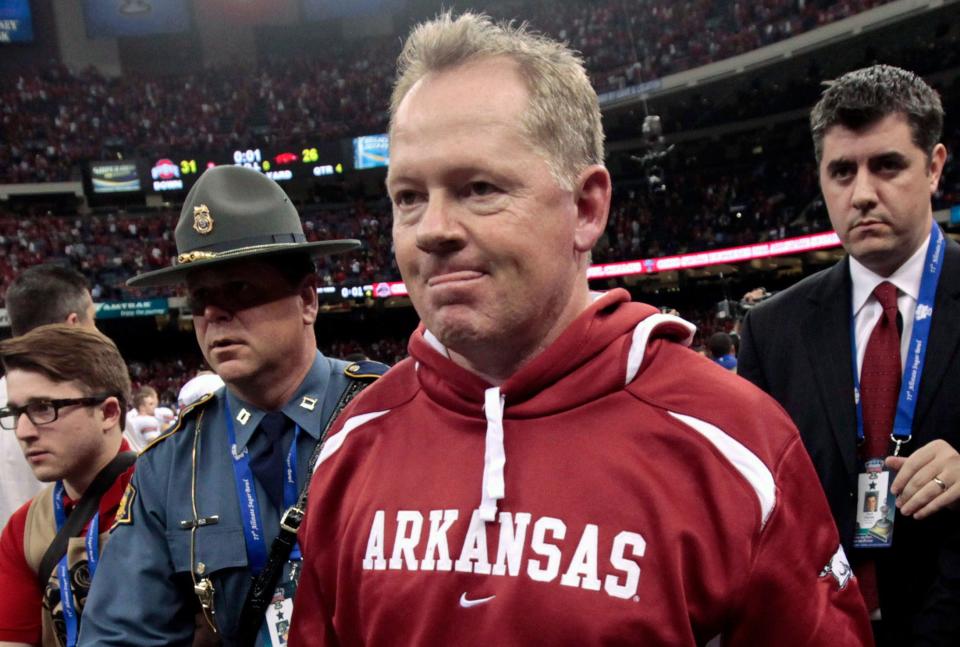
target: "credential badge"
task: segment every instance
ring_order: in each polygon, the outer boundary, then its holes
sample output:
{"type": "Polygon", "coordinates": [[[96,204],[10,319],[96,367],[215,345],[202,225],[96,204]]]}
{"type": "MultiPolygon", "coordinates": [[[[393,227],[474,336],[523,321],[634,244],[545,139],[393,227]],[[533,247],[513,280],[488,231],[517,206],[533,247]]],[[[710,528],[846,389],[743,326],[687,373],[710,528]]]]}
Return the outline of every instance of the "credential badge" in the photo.
{"type": "Polygon", "coordinates": [[[193,227],[196,232],[202,235],[206,235],[212,232],[214,225],[214,221],[208,207],[204,204],[194,207],[194,220],[193,227]]]}

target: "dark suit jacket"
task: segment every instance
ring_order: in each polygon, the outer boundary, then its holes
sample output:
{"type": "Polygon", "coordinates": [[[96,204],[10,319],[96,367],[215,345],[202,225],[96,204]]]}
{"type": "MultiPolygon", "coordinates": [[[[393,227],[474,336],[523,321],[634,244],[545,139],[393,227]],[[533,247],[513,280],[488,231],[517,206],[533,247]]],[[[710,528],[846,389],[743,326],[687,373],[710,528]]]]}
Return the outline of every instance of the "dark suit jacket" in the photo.
{"type": "MultiPolygon", "coordinates": [[[[845,550],[853,563],[864,557],[851,549],[855,523],[856,480],[859,469],[850,339],[852,286],[847,258],[832,267],[809,277],[751,310],[743,323],[741,348],[738,364],[739,374],[769,393],[785,408],[797,425],[829,501],[845,550]]],[[[897,645],[960,645],[960,514],[947,509],[921,522],[896,515],[893,548],[869,553],[877,562],[884,625],[894,625],[897,645]]],[[[929,342],[913,426],[913,440],[902,449],[903,456],[940,437],[960,449],[960,246],[950,240],[945,253],[944,265],[937,292],[929,342]]]]}

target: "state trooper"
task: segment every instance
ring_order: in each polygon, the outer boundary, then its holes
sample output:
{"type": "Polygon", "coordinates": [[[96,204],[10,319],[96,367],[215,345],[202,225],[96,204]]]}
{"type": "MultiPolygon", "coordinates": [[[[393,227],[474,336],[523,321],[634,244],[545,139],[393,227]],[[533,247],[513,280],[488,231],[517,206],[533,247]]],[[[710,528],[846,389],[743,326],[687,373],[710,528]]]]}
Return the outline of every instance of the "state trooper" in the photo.
{"type": "Polygon", "coordinates": [[[87,603],[80,645],[188,645],[212,641],[230,645],[284,645],[298,577],[300,553],[295,541],[310,475],[310,464],[333,417],[360,388],[387,369],[376,362],[349,363],[326,357],[317,350],[313,325],[318,314],[317,280],[311,255],[342,253],[360,245],[354,240],[306,242],[298,212],[278,184],[255,170],[224,165],[207,170],[187,195],[175,233],[178,255],[174,265],[130,278],[127,285],[148,287],[185,283],[199,347],[210,366],[224,379],[225,386],[185,409],[174,427],[143,450],[102,563],[87,603]]]}

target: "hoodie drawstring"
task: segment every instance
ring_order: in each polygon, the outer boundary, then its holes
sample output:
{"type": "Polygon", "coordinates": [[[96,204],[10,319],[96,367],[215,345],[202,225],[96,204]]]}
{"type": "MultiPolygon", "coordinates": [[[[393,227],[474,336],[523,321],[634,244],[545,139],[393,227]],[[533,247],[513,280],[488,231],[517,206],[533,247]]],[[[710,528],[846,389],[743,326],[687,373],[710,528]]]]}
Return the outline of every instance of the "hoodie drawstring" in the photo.
{"type": "Polygon", "coordinates": [[[506,458],[504,446],[503,413],[505,398],[501,395],[499,387],[492,387],[485,390],[484,396],[485,400],[484,408],[487,424],[485,442],[484,469],[483,473],[481,499],[479,510],[479,516],[485,522],[495,521],[497,512],[497,501],[504,498],[505,490],[504,470],[506,458]]]}

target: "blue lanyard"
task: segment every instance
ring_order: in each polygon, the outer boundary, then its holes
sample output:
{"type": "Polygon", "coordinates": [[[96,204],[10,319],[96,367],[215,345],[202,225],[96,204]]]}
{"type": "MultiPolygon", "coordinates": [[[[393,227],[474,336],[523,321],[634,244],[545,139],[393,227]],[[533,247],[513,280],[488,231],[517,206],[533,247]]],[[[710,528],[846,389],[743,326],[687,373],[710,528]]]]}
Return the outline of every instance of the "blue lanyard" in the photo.
{"type": "MultiPolygon", "coordinates": [[[[911,439],[913,421],[916,408],[918,392],[926,355],[937,287],[942,269],[945,250],[945,237],[939,226],[934,222],[923,269],[904,374],[902,378],[892,435],[895,443],[894,455],[898,455],[901,445],[911,439]]],[[[851,340],[858,442],[863,442],[865,437],[864,431],[855,333],[855,313],[851,314],[851,340]]]]}
{"type": "MultiPolygon", "coordinates": [[[[66,647],[76,647],[78,632],[78,613],[74,605],[74,599],[68,562],[68,554],[65,554],[58,563],[57,570],[57,575],[60,591],[61,601],[67,636],[66,647]]],[[[89,580],[93,580],[99,557],[99,511],[92,517],[85,539],[85,543],[88,562],[89,580]]],[[[53,501],[57,533],[64,526],[67,517],[63,501],[64,491],[63,481],[57,481],[53,491],[53,501]]]]}
{"type": "MultiPolygon", "coordinates": [[[[247,448],[238,453],[234,424],[229,404],[225,399],[226,424],[235,477],[237,492],[241,507],[241,514],[249,565],[254,576],[261,571],[267,561],[267,546],[263,534],[263,527],[253,474],[250,466],[247,448]]],[[[290,450],[287,456],[283,494],[283,504],[285,509],[295,504],[298,497],[296,486],[297,443],[302,428],[296,424],[290,450]]],[[[301,553],[297,544],[291,554],[291,559],[301,559],[301,553]]]]}

